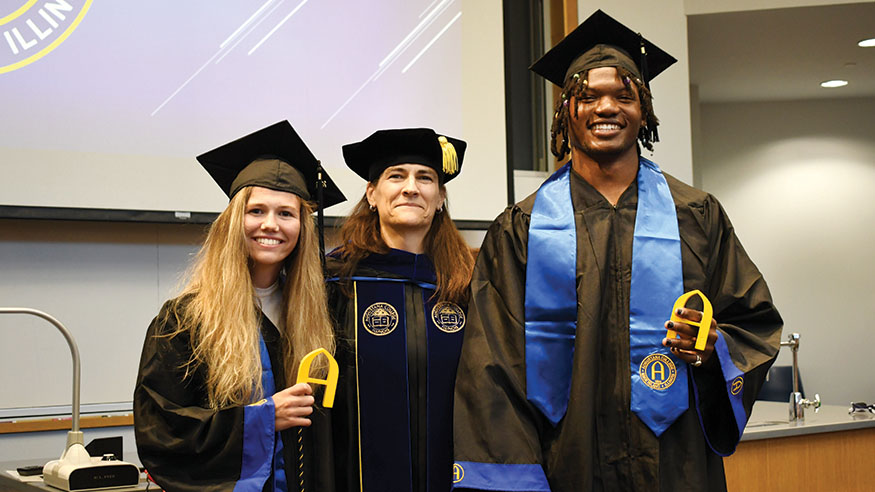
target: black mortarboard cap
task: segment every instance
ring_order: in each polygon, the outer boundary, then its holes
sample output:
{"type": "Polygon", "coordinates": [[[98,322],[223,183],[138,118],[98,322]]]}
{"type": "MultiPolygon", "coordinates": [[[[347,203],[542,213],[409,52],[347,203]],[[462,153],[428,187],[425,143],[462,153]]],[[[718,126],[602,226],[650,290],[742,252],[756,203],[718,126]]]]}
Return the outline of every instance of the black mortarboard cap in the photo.
{"type": "Polygon", "coordinates": [[[362,141],[342,146],[343,155],[348,167],[365,180],[372,181],[378,178],[386,168],[395,165],[408,163],[425,165],[433,169],[438,173],[441,183],[445,183],[456,177],[460,173],[466,147],[466,142],[455,138],[436,134],[431,128],[410,128],[408,129],[389,129],[377,131],[362,141]]]}
{"type": "MultiPolygon", "coordinates": [[[[282,121],[197,156],[198,160],[230,199],[241,189],[248,186],[256,186],[293,193],[308,201],[318,202],[317,177],[320,171],[320,164],[287,120],[282,121]]],[[[321,169],[321,177],[324,184],[321,204],[317,203],[323,209],[347,200],[325,171],[321,169]]]]}
{"type": "Polygon", "coordinates": [[[647,84],[677,60],[637,33],[598,9],[555,46],[532,65],[530,69],[562,88],[567,78],[588,69],[602,67],[623,67],[640,78],[647,84]],[[642,55],[642,43],[647,56],[642,55]]]}

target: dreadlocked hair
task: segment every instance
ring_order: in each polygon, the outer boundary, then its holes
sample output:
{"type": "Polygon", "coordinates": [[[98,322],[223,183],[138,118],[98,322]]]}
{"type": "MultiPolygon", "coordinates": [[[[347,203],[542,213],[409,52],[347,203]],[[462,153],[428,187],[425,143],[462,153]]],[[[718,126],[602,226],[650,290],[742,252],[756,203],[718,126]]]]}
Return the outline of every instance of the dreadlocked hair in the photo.
{"type": "MultiPolygon", "coordinates": [[[[570,110],[570,102],[571,98],[578,99],[583,96],[588,84],[588,70],[568,78],[555,107],[553,120],[551,128],[551,153],[561,161],[570,153],[570,140],[568,132],[571,117],[570,110]]],[[[621,67],[616,67],[618,75],[625,86],[634,85],[637,90],[641,107],[643,123],[639,129],[638,140],[648,150],[653,151],[653,143],[659,141],[657,131],[658,119],[654,113],[652,103],[652,94],[643,82],[629,71],[621,67]]],[[[577,108],[575,107],[575,117],[577,117],[577,108]]]]}

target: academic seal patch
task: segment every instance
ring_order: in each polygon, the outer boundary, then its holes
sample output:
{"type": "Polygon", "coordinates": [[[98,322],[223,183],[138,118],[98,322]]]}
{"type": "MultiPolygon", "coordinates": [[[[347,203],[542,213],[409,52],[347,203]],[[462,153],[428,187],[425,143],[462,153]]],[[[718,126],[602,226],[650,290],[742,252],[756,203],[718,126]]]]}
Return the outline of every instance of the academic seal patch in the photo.
{"type": "Polygon", "coordinates": [[[431,316],[433,321],[437,328],[446,333],[454,333],[459,331],[464,328],[466,320],[464,311],[456,304],[451,302],[443,301],[436,304],[432,310],[431,316]]]}
{"type": "Polygon", "coordinates": [[[362,318],[363,325],[368,332],[376,336],[385,336],[392,332],[396,327],[399,319],[397,310],[390,304],[383,302],[378,302],[369,306],[364,312],[362,318]]]}

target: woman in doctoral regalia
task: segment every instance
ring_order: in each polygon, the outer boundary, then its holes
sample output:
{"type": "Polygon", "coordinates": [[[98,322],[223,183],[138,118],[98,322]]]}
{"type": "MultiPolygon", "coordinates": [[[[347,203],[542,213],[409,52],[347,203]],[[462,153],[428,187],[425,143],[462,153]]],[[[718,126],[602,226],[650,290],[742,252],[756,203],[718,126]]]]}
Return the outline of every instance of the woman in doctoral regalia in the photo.
{"type": "Polygon", "coordinates": [[[339,491],[448,491],[451,485],[453,387],[464,327],[467,292],[474,256],[451,220],[446,205],[445,183],[458,175],[467,144],[459,139],[437,135],[432,129],[379,130],[365,140],[342,147],[347,166],[367,181],[366,193],[340,228],[341,246],[328,256],[329,304],[337,324],[338,358],[342,374],[333,419],[339,491]]]}
{"type": "MultiPolygon", "coordinates": [[[[327,310],[317,238],[312,216],[318,163],[287,121],[283,121],[199,156],[199,161],[229,197],[231,202],[211,226],[181,295],[165,303],[147,331],[134,396],[135,432],[139,457],[156,483],[168,491],[260,491],[333,490],[333,470],[327,412],[316,404],[308,383],[295,384],[299,363],[306,354],[317,348],[335,349],[332,328],[327,310]]],[[[325,175],[324,207],[345,199],[325,175]]],[[[323,360],[313,374],[327,371],[323,360]]]]}

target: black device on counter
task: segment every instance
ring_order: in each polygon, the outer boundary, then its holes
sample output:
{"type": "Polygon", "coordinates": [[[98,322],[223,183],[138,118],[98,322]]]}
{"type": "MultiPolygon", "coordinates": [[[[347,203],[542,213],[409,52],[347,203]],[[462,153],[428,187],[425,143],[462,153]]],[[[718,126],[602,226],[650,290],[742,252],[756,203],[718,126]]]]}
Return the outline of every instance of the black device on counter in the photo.
{"type": "Polygon", "coordinates": [[[29,466],[18,467],[17,471],[20,476],[30,476],[41,475],[43,472],[43,465],[33,465],[29,466]]]}

